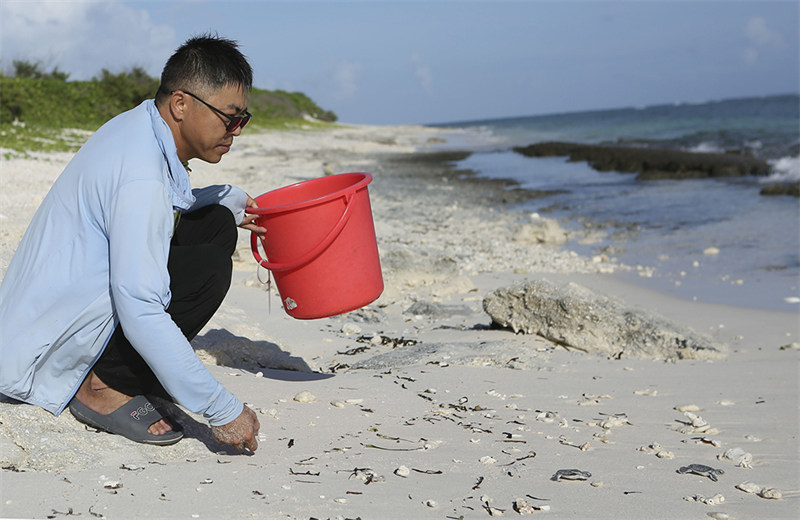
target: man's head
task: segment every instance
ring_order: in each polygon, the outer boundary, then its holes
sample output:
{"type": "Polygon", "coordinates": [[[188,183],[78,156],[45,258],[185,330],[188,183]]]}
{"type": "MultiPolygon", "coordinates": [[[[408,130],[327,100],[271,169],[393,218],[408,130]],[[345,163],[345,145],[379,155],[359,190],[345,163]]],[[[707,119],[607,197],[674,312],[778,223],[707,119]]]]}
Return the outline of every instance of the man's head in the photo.
{"type": "Polygon", "coordinates": [[[234,136],[238,135],[249,117],[247,112],[248,92],[252,86],[252,69],[234,41],[214,36],[205,35],[189,39],[168,59],[161,76],[161,85],[156,96],[156,105],[173,132],[180,159],[185,161],[196,157],[215,164],[229,150],[234,136]]]}

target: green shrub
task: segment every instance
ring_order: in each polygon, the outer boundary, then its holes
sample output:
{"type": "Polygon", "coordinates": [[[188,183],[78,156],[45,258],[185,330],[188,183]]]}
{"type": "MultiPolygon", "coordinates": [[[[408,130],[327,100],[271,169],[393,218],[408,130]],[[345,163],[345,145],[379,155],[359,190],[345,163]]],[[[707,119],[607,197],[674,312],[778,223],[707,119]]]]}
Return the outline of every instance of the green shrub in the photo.
{"type": "MultiPolygon", "coordinates": [[[[87,130],[95,130],[111,118],[155,96],[160,80],[149,76],[140,66],[115,75],[106,69],[90,81],[66,81],[69,75],[55,68],[49,73],[43,72],[39,64],[15,60],[13,74],[8,76],[0,74],[0,147],[19,150],[20,134],[26,131],[44,133],[50,130],[71,128],[87,130]],[[24,123],[24,127],[18,124],[12,127],[14,121],[24,123]],[[9,137],[12,133],[16,136],[12,142],[9,137]]],[[[253,88],[249,100],[249,111],[254,115],[253,124],[262,127],[281,126],[288,121],[301,120],[307,115],[321,121],[334,122],[338,119],[333,112],[323,110],[306,95],[299,92],[272,91],[253,88]]]]}

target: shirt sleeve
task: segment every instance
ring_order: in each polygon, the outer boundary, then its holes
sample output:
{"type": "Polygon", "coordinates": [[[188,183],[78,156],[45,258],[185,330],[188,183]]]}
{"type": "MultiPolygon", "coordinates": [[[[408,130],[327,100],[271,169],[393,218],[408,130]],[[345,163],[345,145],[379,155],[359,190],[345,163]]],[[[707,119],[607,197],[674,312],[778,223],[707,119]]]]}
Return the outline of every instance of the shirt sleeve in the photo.
{"type": "Polygon", "coordinates": [[[241,223],[245,215],[245,210],[248,197],[246,193],[238,187],[230,185],[213,185],[203,188],[198,188],[191,190],[196,199],[189,211],[194,211],[206,206],[213,204],[218,204],[226,207],[233,213],[237,227],[241,223]]]}
{"type": "Polygon", "coordinates": [[[213,427],[233,421],[242,412],[243,404],[216,380],[198,358],[188,341],[166,311],[171,297],[167,264],[173,221],[169,196],[163,184],[157,181],[139,180],[122,186],[107,213],[106,227],[109,239],[110,284],[114,308],[126,337],[152,370],[167,391],[179,404],[196,413],[202,413],[213,427]]]}

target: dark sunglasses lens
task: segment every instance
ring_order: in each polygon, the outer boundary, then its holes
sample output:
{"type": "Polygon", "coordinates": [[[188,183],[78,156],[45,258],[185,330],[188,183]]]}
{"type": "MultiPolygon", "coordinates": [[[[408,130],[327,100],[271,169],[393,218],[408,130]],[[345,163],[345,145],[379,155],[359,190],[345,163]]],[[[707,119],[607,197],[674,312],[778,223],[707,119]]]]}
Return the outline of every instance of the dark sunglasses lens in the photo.
{"type": "Polygon", "coordinates": [[[232,118],[227,128],[227,132],[231,133],[239,128],[243,128],[249,121],[251,117],[249,114],[245,116],[237,116],[232,118]]]}

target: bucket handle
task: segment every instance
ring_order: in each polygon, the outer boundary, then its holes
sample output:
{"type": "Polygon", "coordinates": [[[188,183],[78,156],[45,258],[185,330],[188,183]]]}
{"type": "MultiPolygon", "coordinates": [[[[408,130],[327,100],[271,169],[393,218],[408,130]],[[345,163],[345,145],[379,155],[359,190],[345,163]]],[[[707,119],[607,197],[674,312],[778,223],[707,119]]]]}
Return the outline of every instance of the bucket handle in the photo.
{"type": "Polygon", "coordinates": [[[355,192],[344,194],[346,201],[346,208],[339,220],[331,230],[322,240],[322,241],[298,259],[294,261],[285,263],[269,262],[261,256],[258,250],[258,236],[254,233],[251,234],[251,250],[258,264],[267,269],[273,271],[285,271],[297,268],[307,263],[317,256],[329,246],[340,233],[350,218],[355,192]]]}

